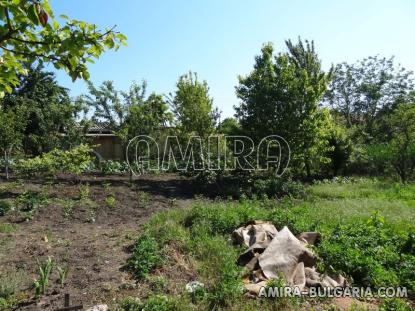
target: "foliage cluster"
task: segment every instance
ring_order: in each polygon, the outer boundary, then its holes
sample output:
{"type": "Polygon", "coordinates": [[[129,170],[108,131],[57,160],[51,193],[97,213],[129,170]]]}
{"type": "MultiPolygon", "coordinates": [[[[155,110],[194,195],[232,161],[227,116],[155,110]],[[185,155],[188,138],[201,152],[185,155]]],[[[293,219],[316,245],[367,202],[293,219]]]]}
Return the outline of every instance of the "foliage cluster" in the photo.
{"type": "Polygon", "coordinates": [[[14,168],[17,174],[20,176],[28,178],[37,176],[38,177],[56,177],[56,174],[61,173],[68,173],[78,175],[87,170],[93,160],[91,155],[92,149],[87,145],[81,144],[81,145],[66,151],[55,149],[38,157],[21,160],[15,164],[14,168]]]}

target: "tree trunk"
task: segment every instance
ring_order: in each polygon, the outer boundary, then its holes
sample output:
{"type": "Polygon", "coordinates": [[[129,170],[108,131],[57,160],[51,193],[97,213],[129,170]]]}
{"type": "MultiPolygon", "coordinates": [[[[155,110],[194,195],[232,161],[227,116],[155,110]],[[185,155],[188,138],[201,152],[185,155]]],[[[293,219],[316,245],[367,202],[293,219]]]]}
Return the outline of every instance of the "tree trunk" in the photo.
{"type": "Polygon", "coordinates": [[[4,152],[5,166],[6,180],[9,180],[9,158],[7,152],[7,151],[4,152]]]}
{"type": "Polygon", "coordinates": [[[309,161],[307,159],[305,162],[306,173],[308,178],[312,177],[311,176],[311,166],[309,161]]]}

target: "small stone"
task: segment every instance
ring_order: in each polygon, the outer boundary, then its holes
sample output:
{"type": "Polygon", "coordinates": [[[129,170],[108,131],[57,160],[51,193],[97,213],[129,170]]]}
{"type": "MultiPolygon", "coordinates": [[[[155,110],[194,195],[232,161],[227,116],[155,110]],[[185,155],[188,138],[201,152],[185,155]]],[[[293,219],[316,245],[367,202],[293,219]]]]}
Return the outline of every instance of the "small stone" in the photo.
{"type": "Polygon", "coordinates": [[[108,306],[105,304],[100,304],[102,305],[97,305],[90,308],[85,311],[108,311],[108,306]]]}
{"type": "Polygon", "coordinates": [[[188,293],[193,293],[197,291],[199,289],[203,289],[205,285],[203,283],[196,281],[192,281],[186,284],[186,289],[188,293]]]}

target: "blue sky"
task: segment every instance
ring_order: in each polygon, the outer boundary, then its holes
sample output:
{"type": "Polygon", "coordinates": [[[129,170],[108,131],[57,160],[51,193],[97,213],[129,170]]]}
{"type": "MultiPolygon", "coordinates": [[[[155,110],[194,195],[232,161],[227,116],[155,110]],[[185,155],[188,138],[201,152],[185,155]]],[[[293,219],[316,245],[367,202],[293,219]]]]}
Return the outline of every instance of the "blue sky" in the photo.
{"type": "MultiPolygon", "coordinates": [[[[117,29],[128,37],[128,47],[123,47],[119,51],[106,53],[90,68],[92,81],[97,85],[105,80],[113,80],[118,89],[127,89],[132,81],[147,80],[149,92],[154,91],[165,94],[173,91],[178,77],[190,70],[197,72],[200,78],[207,81],[216,106],[222,110],[224,117],[233,116],[233,106],[239,102],[234,91],[238,81],[237,76],[247,74],[251,71],[255,56],[264,42],[273,42],[277,52],[285,49],[283,40],[300,36],[305,39],[313,39],[324,67],[343,61],[352,62],[371,55],[395,56],[397,61],[410,70],[415,70],[415,0],[351,0],[345,1],[323,0],[179,0],[122,0],[118,1],[100,0],[49,0],[56,14],[66,14],[72,18],[84,20],[102,27],[117,25],[117,29]]],[[[86,91],[84,81],[73,82],[62,72],[58,72],[58,81],[71,90],[71,95],[76,96],[86,91]]]]}

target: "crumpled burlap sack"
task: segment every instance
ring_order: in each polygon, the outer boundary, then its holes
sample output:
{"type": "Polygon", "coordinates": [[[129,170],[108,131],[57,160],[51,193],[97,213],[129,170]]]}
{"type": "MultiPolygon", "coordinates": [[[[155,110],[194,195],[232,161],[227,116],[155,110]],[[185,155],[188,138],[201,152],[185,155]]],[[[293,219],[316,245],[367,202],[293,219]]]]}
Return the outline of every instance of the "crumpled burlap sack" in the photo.
{"type": "Polygon", "coordinates": [[[297,237],[292,234],[288,227],[284,227],[280,232],[269,222],[259,221],[254,221],[243,227],[238,228],[234,231],[232,236],[235,243],[248,246],[247,250],[238,257],[238,264],[244,266],[251,272],[251,280],[244,285],[248,291],[258,293],[260,288],[265,285],[267,280],[283,276],[288,285],[300,287],[300,290],[304,290],[308,287],[320,287],[332,288],[346,285],[345,279],[340,276],[331,277],[318,273],[314,267],[317,259],[314,254],[307,246],[312,245],[319,240],[320,236],[317,232],[308,232],[302,233],[297,237]]]}

